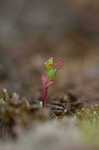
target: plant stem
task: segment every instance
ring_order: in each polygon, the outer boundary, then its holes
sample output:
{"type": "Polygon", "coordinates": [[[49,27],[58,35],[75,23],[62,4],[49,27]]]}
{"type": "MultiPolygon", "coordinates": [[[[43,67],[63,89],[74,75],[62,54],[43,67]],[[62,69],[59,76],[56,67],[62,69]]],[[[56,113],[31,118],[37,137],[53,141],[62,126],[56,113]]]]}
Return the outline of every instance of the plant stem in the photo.
{"type": "Polygon", "coordinates": [[[49,88],[44,88],[43,91],[43,96],[42,101],[43,99],[43,104],[42,105],[44,109],[46,107],[47,95],[47,89],[49,88]]]}

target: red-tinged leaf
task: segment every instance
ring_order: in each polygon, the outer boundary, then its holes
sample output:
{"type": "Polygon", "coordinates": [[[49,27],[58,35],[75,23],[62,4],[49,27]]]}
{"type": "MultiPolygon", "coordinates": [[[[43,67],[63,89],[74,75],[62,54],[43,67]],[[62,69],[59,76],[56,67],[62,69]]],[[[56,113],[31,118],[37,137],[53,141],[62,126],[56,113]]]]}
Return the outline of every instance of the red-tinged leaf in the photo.
{"type": "Polygon", "coordinates": [[[47,88],[53,84],[55,82],[53,81],[48,81],[47,86],[46,84],[47,88]]]}
{"type": "Polygon", "coordinates": [[[44,88],[47,88],[52,85],[54,81],[48,79],[48,76],[44,75],[42,75],[42,79],[41,77],[42,81],[42,83],[44,88]]]}
{"type": "Polygon", "coordinates": [[[53,66],[56,67],[57,63],[55,58],[53,56],[53,66]]]}
{"type": "Polygon", "coordinates": [[[64,63],[64,59],[60,58],[57,63],[58,70],[59,69],[61,69],[63,67],[64,63]]]}

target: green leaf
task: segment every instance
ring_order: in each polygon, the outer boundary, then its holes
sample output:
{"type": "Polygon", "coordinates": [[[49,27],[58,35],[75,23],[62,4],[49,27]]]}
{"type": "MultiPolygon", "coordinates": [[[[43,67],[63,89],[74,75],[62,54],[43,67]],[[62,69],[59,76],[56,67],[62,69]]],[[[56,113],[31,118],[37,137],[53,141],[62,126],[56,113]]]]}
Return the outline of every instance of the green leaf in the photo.
{"type": "Polygon", "coordinates": [[[51,65],[53,64],[53,57],[52,57],[48,59],[48,64],[51,65]]]}
{"type": "Polygon", "coordinates": [[[52,67],[53,63],[53,57],[52,57],[48,59],[46,63],[45,61],[45,64],[44,64],[47,71],[48,71],[54,67],[52,67]]]}
{"type": "Polygon", "coordinates": [[[45,67],[48,72],[50,69],[52,69],[52,66],[47,63],[45,63],[45,67]]]}
{"type": "Polygon", "coordinates": [[[46,72],[49,79],[52,80],[53,80],[56,75],[56,69],[50,69],[50,70],[46,72]]]}

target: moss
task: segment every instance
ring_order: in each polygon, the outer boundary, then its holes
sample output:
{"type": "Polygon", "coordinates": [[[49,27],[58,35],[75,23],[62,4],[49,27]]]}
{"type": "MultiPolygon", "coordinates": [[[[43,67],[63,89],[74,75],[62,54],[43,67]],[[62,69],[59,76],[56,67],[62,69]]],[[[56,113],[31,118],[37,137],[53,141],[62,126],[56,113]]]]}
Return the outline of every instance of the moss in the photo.
{"type": "Polygon", "coordinates": [[[46,121],[48,118],[49,112],[46,110],[41,108],[40,103],[34,99],[33,100],[29,100],[25,98],[21,98],[18,94],[14,93],[8,93],[6,89],[2,89],[4,90],[0,91],[0,136],[1,138],[5,136],[6,135],[10,136],[8,137],[17,136],[16,131],[13,129],[17,126],[19,126],[23,128],[23,129],[27,128],[27,127],[32,125],[33,121],[37,122],[38,121],[46,121]]]}
{"type": "Polygon", "coordinates": [[[84,107],[80,110],[77,110],[76,115],[75,115],[77,120],[77,124],[80,129],[84,139],[85,140],[89,143],[87,144],[89,144],[95,147],[99,146],[99,105],[93,105],[89,107],[88,106],[84,107]]]}

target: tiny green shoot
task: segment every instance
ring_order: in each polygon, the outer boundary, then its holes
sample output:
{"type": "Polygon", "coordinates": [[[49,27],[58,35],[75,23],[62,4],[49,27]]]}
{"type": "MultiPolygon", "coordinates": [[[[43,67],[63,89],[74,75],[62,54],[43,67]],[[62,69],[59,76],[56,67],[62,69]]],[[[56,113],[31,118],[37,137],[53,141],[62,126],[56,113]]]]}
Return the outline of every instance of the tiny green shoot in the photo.
{"type": "Polygon", "coordinates": [[[43,95],[42,99],[43,103],[42,104],[43,108],[46,107],[46,104],[48,92],[48,86],[49,88],[52,84],[53,86],[54,80],[54,79],[56,76],[57,71],[63,67],[64,63],[64,59],[61,58],[57,60],[53,57],[48,58],[50,59],[46,59],[48,60],[44,62],[44,71],[45,71],[41,78],[43,87],[43,95]]]}

